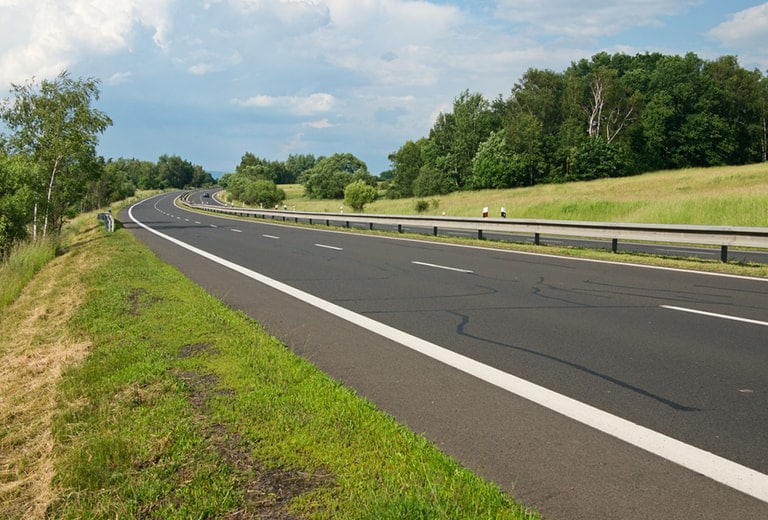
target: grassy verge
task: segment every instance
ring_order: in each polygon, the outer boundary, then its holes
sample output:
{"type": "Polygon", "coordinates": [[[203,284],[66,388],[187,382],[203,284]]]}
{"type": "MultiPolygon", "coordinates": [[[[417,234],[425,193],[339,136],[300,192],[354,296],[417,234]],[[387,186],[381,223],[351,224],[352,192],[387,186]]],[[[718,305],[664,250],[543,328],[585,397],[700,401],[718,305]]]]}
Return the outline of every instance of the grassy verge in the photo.
{"type": "MultiPolygon", "coordinates": [[[[483,208],[488,206],[491,217],[499,217],[501,207],[505,207],[509,218],[629,222],[661,224],[684,224],[750,226],[768,226],[768,162],[753,165],[730,167],[694,168],[683,170],[653,172],[637,176],[560,184],[545,184],[523,188],[458,192],[445,195],[425,197],[429,208],[422,214],[481,218],[483,208]]],[[[322,211],[337,212],[344,201],[308,199],[304,197],[301,185],[281,186],[287,193],[287,206],[302,211],[322,211]]],[[[415,214],[417,199],[381,199],[365,206],[365,212],[371,214],[415,214]]]]}
{"type": "Polygon", "coordinates": [[[14,248],[6,262],[0,263],[0,311],[18,297],[25,286],[39,270],[54,258],[56,251],[56,242],[50,239],[46,239],[31,243],[22,244],[14,248]]]}
{"type": "Polygon", "coordinates": [[[2,315],[0,402],[0,518],[238,518],[242,517],[373,518],[536,518],[493,485],[481,480],[430,444],[291,353],[247,317],[229,309],[154,256],[123,229],[109,235],[95,222],[82,228],[65,251],[39,273],[2,315]]]}

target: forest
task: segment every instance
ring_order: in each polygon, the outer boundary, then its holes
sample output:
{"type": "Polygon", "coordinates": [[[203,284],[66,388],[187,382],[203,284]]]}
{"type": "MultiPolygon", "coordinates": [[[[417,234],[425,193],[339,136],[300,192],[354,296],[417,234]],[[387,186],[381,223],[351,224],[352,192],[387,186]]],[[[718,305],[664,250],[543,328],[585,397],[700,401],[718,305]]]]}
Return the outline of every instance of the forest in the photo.
{"type": "Polygon", "coordinates": [[[489,101],[479,94],[465,91],[454,100],[452,113],[440,113],[427,137],[408,142],[389,156],[392,166],[388,197],[424,196],[468,189],[505,188],[633,175],[658,170],[727,165],[740,165],[766,161],[768,142],[768,81],[759,70],[749,71],[740,66],[736,57],[725,56],[709,62],[692,53],[681,57],[652,53],[634,55],[601,53],[573,64],[563,73],[530,68],[513,87],[510,95],[489,101]]]}

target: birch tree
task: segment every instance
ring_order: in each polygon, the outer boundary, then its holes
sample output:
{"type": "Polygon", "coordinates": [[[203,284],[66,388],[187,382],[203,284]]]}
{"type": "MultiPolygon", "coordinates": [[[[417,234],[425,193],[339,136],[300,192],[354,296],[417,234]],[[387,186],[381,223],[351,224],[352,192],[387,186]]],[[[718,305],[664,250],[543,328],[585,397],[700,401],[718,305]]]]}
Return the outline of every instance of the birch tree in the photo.
{"type": "Polygon", "coordinates": [[[42,80],[38,85],[32,80],[26,84],[11,84],[11,97],[3,100],[0,115],[11,132],[7,139],[7,147],[11,153],[16,153],[29,157],[43,173],[44,178],[33,186],[35,198],[33,224],[33,239],[40,235],[45,236],[51,228],[59,229],[67,206],[76,206],[84,192],[88,176],[93,173],[99,134],[103,133],[113,122],[106,114],[92,107],[92,103],[99,98],[99,81],[93,78],[83,79],[73,79],[66,70],[52,80],[42,80]]]}

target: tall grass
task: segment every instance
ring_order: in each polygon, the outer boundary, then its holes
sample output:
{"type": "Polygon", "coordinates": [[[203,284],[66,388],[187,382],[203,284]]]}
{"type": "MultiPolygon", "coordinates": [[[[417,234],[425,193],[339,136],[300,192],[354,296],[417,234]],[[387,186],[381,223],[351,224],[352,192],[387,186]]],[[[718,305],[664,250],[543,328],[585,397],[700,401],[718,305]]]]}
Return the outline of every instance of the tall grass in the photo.
{"type": "Polygon", "coordinates": [[[0,311],[17,299],[25,286],[43,266],[55,257],[58,241],[54,238],[46,238],[31,242],[25,242],[14,247],[7,260],[0,265],[0,311]]]}
{"type": "MultiPolygon", "coordinates": [[[[480,217],[484,207],[488,207],[490,217],[499,217],[502,207],[506,208],[507,218],[513,218],[683,224],[749,226],[768,226],[768,162],[749,166],[704,168],[657,172],[631,177],[559,184],[540,185],[518,189],[459,192],[446,195],[427,197],[430,207],[422,214],[470,217],[480,217]]],[[[301,189],[285,189],[288,196],[287,205],[298,210],[337,212],[344,201],[336,200],[312,200],[304,197],[301,189]]],[[[415,214],[418,198],[392,200],[380,199],[366,206],[365,212],[371,214],[415,214]]]]}

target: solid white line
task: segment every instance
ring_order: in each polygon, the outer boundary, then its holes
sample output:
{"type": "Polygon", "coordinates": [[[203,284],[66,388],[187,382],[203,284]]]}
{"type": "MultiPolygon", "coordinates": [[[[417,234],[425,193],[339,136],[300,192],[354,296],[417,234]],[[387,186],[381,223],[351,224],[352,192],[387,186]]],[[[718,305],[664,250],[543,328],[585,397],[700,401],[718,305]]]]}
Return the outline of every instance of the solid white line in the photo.
{"type": "Polygon", "coordinates": [[[281,238],[277,236],[264,234],[263,237],[273,239],[279,239],[281,238]]]}
{"type": "Polygon", "coordinates": [[[317,244],[313,244],[317,247],[328,249],[341,251],[343,248],[327,245],[316,243],[317,244]]]}
{"type": "Polygon", "coordinates": [[[661,305],[662,308],[707,316],[712,317],[726,319],[734,321],[742,322],[764,326],[768,326],[768,322],[733,316],[703,311],[699,310],[680,307],[664,305],[661,305]]]}
{"type": "Polygon", "coordinates": [[[662,434],[492,367],[329,302],[200,249],[157,231],[135,219],[131,211],[139,203],[129,208],[129,215],[135,223],[148,231],[181,247],[241,274],[343,319],[491,384],[626,442],[684,467],[741,492],[768,503],[768,475],[759,472],[662,434]]]}
{"type": "Polygon", "coordinates": [[[473,273],[473,271],[445,266],[434,264],[416,261],[412,261],[413,264],[431,267],[446,270],[454,271],[464,273],[473,273]]]}

